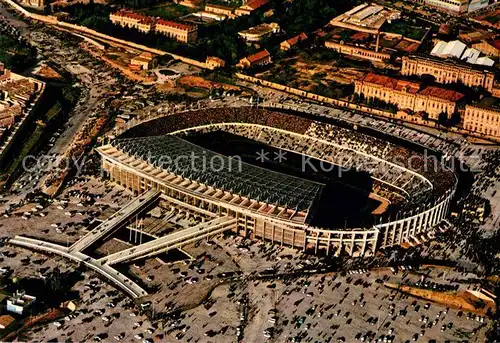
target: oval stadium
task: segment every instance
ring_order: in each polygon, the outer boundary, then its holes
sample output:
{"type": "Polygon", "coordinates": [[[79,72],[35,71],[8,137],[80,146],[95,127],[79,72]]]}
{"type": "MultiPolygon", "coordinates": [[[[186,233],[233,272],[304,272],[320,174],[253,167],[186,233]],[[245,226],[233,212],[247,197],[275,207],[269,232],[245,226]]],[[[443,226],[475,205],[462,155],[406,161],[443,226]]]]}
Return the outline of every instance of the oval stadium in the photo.
{"type": "Polygon", "coordinates": [[[367,256],[394,245],[414,245],[433,237],[436,226],[447,217],[457,186],[456,174],[442,164],[440,157],[427,156],[417,144],[394,139],[343,123],[324,121],[294,113],[249,107],[241,108],[219,108],[182,112],[147,121],[129,129],[108,144],[97,149],[102,158],[103,169],[111,179],[137,194],[150,189],[157,189],[167,196],[204,211],[235,218],[237,223],[230,229],[241,235],[298,248],[309,253],[333,255],[367,256]]]}

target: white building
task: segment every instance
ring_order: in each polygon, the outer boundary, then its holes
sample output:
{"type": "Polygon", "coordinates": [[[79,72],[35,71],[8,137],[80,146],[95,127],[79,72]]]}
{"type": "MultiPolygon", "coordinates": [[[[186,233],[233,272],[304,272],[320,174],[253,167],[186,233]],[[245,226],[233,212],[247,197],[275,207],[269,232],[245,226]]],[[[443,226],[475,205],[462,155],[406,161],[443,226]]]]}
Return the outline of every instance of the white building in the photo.
{"type": "Polygon", "coordinates": [[[446,43],[448,42],[439,41],[435,46],[431,52],[431,55],[442,58],[460,58],[463,54],[467,46],[463,43],[457,40],[446,43]]]}
{"type": "Polygon", "coordinates": [[[424,3],[427,6],[435,8],[441,11],[446,12],[457,15],[461,15],[462,14],[467,13],[469,5],[469,0],[425,0],[424,3]]]}
{"type": "Polygon", "coordinates": [[[20,292],[16,291],[16,292],[13,296],[8,299],[7,300],[7,311],[21,315],[33,304],[36,299],[36,297],[28,295],[23,292],[20,292]]]}
{"type": "Polygon", "coordinates": [[[489,0],[471,0],[468,9],[468,13],[470,13],[484,9],[488,7],[489,5],[489,0]]]}
{"type": "Polygon", "coordinates": [[[480,51],[474,48],[469,48],[463,43],[457,40],[449,42],[438,41],[434,47],[431,52],[431,56],[435,56],[441,58],[450,58],[459,59],[465,62],[472,64],[487,66],[493,66],[495,61],[490,58],[486,57],[480,57],[481,53],[480,51]]]}

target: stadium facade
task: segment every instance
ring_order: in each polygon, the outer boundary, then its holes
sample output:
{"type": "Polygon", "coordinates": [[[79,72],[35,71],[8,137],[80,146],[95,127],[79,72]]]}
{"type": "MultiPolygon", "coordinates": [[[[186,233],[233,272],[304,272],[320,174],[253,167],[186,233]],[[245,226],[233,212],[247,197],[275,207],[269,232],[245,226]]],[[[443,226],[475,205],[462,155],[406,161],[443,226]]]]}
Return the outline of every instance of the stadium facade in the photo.
{"type": "Polygon", "coordinates": [[[294,247],[313,253],[336,254],[346,253],[352,256],[374,255],[377,250],[401,244],[417,244],[429,238],[438,223],[447,217],[458,180],[453,172],[440,163],[429,168],[423,156],[389,142],[351,130],[288,114],[253,108],[228,108],[186,112],[155,119],[132,128],[110,143],[97,149],[102,158],[102,166],[111,179],[138,194],[152,188],[160,190],[168,196],[213,213],[235,217],[237,221],[235,232],[246,237],[294,247]],[[374,182],[373,193],[389,202],[402,204],[398,212],[387,218],[363,227],[321,228],[311,224],[318,198],[323,190],[323,184],[248,164],[202,148],[182,138],[188,133],[224,131],[281,149],[311,157],[345,168],[369,173],[374,182]],[[186,158],[191,154],[205,157],[195,160],[186,158]],[[203,164],[207,159],[213,161],[209,169],[203,164]],[[396,161],[395,156],[405,157],[396,161]]]}

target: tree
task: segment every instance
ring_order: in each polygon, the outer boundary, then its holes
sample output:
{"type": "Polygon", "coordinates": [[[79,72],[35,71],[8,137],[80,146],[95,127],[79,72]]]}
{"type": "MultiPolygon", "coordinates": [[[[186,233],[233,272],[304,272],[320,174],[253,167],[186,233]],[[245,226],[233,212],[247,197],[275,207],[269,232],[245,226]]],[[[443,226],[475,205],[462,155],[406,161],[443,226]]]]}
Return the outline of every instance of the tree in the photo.
{"type": "Polygon", "coordinates": [[[454,126],[460,123],[461,118],[460,117],[460,113],[458,112],[454,112],[451,116],[448,122],[448,123],[450,126],[454,126]]]}
{"type": "Polygon", "coordinates": [[[438,123],[441,125],[447,125],[448,117],[446,112],[442,111],[443,112],[439,113],[438,118],[438,123]]]}
{"type": "Polygon", "coordinates": [[[360,103],[364,103],[365,101],[365,97],[364,93],[361,93],[359,96],[359,101],[360,103]]]}
{"type": "Polygon", "coordinates": [[[354,103],[358,103],[360,98],[358,93],[354,93],[352,97],[352,102],[354,103]]]}

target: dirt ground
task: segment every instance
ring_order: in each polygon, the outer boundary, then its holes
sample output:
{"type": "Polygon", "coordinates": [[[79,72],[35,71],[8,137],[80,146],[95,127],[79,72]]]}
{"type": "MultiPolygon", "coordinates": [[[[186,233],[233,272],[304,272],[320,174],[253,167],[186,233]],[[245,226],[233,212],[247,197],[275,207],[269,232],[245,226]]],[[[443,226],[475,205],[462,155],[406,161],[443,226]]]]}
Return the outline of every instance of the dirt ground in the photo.
{"type": "Polygon", "coordinates": [[[43,64],[32,73],[43,78],[52,79],[60,79],[63,77],[53,69],[47,65],[43,64]]]}
{"type": "Polygon", "coordinates": [[[362,77],[366,73],[362,69],[350,67],[338,67],[331,63],[304,61],[299,57],[295,57],[287,60],[280,65],[278,65],[271,69],[263,73],[255,75],[260,78],[269,79],[282,72],[283,63],[290,66],[294,74],[291,79],[296,84],[301,86],[298,88],[308,91],[312,91],[316,87],[320,85],[325,86],[329,86],[329,82],[333,82],[342,85],[348,85],[353,84],[354,81],[362,77]]]}
{"type": "MultiPolygon", "coordinates": [[[[491,310],[494,314],[496,306],[494,302],[485,302],[478,298],[468,291],[454,292],[442,292],[425,289],[421,289],[409,286],[403,285],[399,288],[404,292],[414,296],[436,302],[453,308],[480,314],[481,315],[485,315],[491,310]]],[[[398,289],[398,285],[386,284],[389,288],[398,289]]]]}

